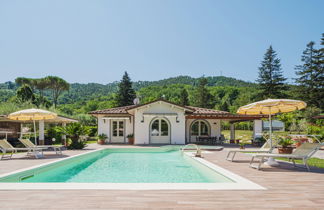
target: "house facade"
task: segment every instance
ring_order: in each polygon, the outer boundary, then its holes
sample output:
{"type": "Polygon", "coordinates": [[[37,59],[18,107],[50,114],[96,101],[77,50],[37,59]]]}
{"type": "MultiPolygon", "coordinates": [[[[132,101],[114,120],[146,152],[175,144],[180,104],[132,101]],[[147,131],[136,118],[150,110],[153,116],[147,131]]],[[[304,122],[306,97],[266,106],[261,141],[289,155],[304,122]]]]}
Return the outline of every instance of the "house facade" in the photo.
{"type": "Polygon", "coordinates": [[[256,116],[238,115],[223,111],[189,106],[183,106],[161,99],[144,104],[127,106],[95,111],[89,113],[97,118],[98,126],[98,134],[105,134],[108,136],[107,143],[128,143],[127,136],[133,134],[134,136],[134,144],[138,144],[142,145],[149,144],[184,144],[196,142],[196,136],[204,136],[221,137],[221,120],[232,120],[255,119],[259,118],[261,116],[256,116]]]}

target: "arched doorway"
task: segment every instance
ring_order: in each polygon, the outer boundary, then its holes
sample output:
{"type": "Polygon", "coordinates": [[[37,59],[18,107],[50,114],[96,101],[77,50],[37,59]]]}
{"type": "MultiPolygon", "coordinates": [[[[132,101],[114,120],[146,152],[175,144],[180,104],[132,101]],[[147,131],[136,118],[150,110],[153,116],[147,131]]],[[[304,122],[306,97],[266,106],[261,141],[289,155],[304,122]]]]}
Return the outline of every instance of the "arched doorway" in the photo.
{"type": "Polygon", "coordinates": [[[150,144],[170,144],[171,142],[171,140],[170,135],[171,137],[170,128],[170,124],[168,120],[164,118],[156,118],[152,120],[150,124],[150,144]]]}
{"type": "Polygon", "coordinates": [[[193,122],[190,127],[190,142],[196,142],[196,137],[199,136],[210,136],[210,126],[208,122],[203,120],[197,120],[193,122]]]}

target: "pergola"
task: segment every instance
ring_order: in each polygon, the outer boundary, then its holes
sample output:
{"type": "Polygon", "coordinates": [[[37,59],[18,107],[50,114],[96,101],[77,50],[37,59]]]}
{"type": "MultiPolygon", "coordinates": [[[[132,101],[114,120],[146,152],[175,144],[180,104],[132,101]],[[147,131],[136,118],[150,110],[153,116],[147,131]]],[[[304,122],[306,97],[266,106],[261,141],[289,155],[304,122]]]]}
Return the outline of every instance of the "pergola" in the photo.
{"type": "Polygon", "coordinates": [[[223,114],[225,113],[217,114],[196,114],[192,113],[194,114],[188,114],[186,115],[186,119],[216,119],[225,120],[230,122],[230,140],[235,140],[235,123],[247,121],[254,121],[254,127],[253,132],[254,130],[254,135],[257,133],[262,133],[262,118],[266,118],[269,116],[267,115],[249,115],[235,114],[229,113],[223,114]]]}

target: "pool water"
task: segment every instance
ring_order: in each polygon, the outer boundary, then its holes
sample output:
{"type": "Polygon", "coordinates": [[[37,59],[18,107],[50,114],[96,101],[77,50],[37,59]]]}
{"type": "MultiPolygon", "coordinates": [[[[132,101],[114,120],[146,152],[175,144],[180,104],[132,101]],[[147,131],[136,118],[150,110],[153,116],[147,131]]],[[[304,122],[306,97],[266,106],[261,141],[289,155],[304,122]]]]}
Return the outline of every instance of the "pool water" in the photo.
{"type": "MultiPolygon", "coordinates": [[[[232,180],[203,165],[197,161],[179,151],[170,150],[170,151],[143,149],[139,150],[135,149],[108,149],[80,157],[66,162],[62,161],[60,163],[47,168],[46,167],[39,171],[35,169],[33,175],[20,177],[18,182],[27,182],[31,183],[48,182],[86,183],[220,183],[233,182],[232,180]]],[[[17,182],[17,179],[2,179],[0,182],[17,182]]]]}

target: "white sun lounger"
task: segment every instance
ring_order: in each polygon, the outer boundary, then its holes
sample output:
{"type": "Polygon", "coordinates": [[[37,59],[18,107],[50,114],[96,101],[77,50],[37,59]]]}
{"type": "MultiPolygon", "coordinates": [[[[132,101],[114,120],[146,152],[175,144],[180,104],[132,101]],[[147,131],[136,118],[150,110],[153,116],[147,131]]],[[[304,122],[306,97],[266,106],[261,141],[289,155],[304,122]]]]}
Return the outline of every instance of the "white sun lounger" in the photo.
{"type": "Polygon", "coordinates": [[[310,170],[308,163],[307,165],[307,160],[318,151],[321,146],[321,144],[309,143],[305,143],[301,145],[301,146],[294,150],[292,154],[271,154],[267,153],[257,154],[253,154],[250,163],[250,167],[255,168],[259,170],[264,161],[265,158],[271,158],[269,157],[276,158],[288,158],[288,160],[293,162],[293,163],[296,168],[295,160],[302,160],[304,165],[307,169],[309,172],[310,170]],[[258,165],[257,166],[253,165],[254,160],[255,158],[259,158],[260,160],[258,165]]]}
{"type": "Polygon", "coordinates": [[[14,147],[5,139],[1,140],[0,141],[0,149],[2,152],[3,153],[1,159],[7,159],[5,158],[11,159],[13,154],[13,153],[17,153],[19,151],[27,151],[27,155],[33,154],[35,157],[36,158],[42,157],[43,156],[43,152],[41,148],[33,148],[29,147],[25,148],[20,148],[14,147]],[[10,155],[7,155],[6,157],[6,153],[10,153],[10,155]]]}
{"type": "Polygon", "coordinates": [[[19,139],[20,142],[27,148],[34,148],[45,149],[52,148],[55,152],[57,154],[62,155],[62,149],[61,151],[62,146],[45,145],[37,145],[37,146],[32,142],[28,139],[19,139]]]}
{"type": "Polygon", "coordinates": [[[273,140],[273,145],[274,146],[270,147],[270,143],[268,139],[263,145],[261,148],[257,149],[253,149],[249,150],[250,149],[235,149],[229,150],[227,155],[226,160],[231,161],[233,161],[235,156],[237,152],[242,153],[271,153],[276,145],[276,141],[273,140]]]}

